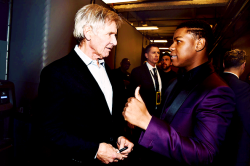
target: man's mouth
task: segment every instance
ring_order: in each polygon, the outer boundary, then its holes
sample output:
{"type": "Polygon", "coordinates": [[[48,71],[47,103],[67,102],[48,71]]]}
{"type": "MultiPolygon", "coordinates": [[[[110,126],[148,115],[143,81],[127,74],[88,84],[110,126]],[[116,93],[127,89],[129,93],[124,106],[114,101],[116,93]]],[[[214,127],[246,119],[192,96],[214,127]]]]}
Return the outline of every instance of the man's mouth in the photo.
{"type": "Polygon", "coordinates": [[[177,56],[175,55],[171,55],[171,59],[177,58],[177,56]]]}
{"type": "Polygon", "coordinates": [[[162,65],[163,70],[164,69],[167,68],[167,65],[162,65]]]}
{"type": "Polygon", "coordinates": [[[105,47],[111,51],[112,49],[112,47],[108,48],[110,47],[105,47]]]}

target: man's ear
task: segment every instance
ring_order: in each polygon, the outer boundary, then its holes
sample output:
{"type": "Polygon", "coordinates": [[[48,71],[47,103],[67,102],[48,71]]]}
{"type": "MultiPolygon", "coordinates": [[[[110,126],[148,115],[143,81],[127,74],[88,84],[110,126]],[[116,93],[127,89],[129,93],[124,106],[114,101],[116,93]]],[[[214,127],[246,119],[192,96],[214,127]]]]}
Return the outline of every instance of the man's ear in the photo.
{"type": "Polygon", "coordinates": [[[196,52],[200,52],[201,51],[205,48],[206,44],[206,42],[205,38],[201,38],[197,39],[196,43],[196,47],[195,48],[196,52]]]}
{"type": "Polygon", "coordinates": [[[145,56],[148,60],[148,53],[145,53],[145,56]]]}
{"type": "Polygon", "coordinates": [[[93,32],[91,27],[89,26],[85,26],[83,30],[84,35],[87,41],[90,41],[91,39],[92,34],[93,32]]]}
{"type": "Polygon", "coordinates": [[[243,72],[244,72],[246,63],[245,61],[241,66],[243,72]]]}

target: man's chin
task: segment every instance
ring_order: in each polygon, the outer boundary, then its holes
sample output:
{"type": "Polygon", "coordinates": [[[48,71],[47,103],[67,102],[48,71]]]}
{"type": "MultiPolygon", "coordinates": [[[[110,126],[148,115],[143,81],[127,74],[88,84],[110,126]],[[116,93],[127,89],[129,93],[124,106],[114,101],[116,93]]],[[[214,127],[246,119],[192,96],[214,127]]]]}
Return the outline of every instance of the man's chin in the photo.
{"type": "Polygon", "coordinates": [[[104,54],[99,56],[101,57],[98,59],[102,59],[105,58],[109,56],[109,54],[104,54]]]}
{"type": "Polygon", "coordinates": [[[170,67],[165,67],[167,68],[163,68],[163,70],[169,70],[170,67]]]}
{"type": "Polygon", "coordinates": [[[169,68],[162,66],[163,71],[164,70],[167,70],[169,68]]]}

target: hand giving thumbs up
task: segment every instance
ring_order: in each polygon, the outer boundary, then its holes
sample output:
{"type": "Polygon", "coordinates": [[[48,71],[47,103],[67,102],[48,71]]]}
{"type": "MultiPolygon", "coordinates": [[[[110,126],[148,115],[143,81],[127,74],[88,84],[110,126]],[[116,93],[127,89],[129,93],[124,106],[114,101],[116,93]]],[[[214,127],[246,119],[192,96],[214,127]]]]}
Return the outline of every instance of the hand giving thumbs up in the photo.
{"type": "Polygon", "coordinates": [[[144,102],[141,97],[139,93],[140,87],[137,87],[135,91],[135,97],[133,97],[129,98],[127,103],[126,104],[122,114],[123,114],[124,119],[130,123],[143,129],[146,130],[149,123],[152,117],[149,113],[146,107],[144,102]]]}

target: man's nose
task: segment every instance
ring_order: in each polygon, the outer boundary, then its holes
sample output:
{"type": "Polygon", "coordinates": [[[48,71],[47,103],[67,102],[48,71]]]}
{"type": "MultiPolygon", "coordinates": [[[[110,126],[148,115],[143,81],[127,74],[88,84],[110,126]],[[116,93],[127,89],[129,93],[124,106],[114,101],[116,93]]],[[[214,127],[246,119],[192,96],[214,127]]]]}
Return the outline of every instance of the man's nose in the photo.
{"type": "Polygon", "coordinates": [[[173,47],[174,43],[173,43],[170,47],[170,51],[173,51],[174,49],[174,45],[173,47]]]}
{"type": "Polygon", "coordinates": [[[115,47],[117,44],[117,40],[115,36],[113,36],[111,42],[115,47]]]}

